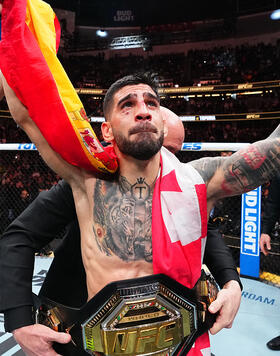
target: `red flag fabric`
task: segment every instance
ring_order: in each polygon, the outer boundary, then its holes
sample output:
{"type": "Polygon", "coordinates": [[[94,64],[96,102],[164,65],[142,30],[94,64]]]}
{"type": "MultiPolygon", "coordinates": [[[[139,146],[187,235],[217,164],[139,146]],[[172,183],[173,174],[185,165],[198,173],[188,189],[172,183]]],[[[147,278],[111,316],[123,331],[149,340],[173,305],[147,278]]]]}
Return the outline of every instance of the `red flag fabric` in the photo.
{"type": "MultiPolygon", "coordinates": [[[[193,288],[201,274],[201,269],[207,233],[207,210],[206,187],[202,178],[196,170],[190,165],[181,163],[176,157],[163,147],[161,154],[161,171],[154,188],[152,207],[152,234],[153,256],[153,269],[155,274],[160,273],[168,275],[189,288],[193,288]]],[[[193,356],[210,355],[210,343],[207,333],[197,339],[193,347],[188,354],[193,356]]]]}
{"type": "Polygon", "coordinates": [[[40,0],[5,0],[3,4],[2,19],[2,38],[0,44],[0,64],[3,75],[22,103],[27,107],[30,116],[52,148],[62,156],[69,163],[86,169],[113,173],[117,168],[117,160],[111,149],[104,149],[98,140],[91,127],[81,102],[75,90],[67,76],[56,55],[59,42],[60,28],[57,18],[49,5],[40,0]]]}

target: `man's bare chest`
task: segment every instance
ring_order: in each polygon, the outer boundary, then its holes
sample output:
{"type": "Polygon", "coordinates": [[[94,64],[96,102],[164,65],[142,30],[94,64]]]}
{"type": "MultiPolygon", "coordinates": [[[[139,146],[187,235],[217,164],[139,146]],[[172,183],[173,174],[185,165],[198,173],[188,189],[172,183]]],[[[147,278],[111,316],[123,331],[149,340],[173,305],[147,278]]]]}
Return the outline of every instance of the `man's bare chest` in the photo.
{"type": "Polygon", "coordinates": [[[122,176],[120,182],[110,182],[101,180],[97,180],[93,193],[93,236],[99,249],[108,256],[117,256],[122,260],[127,262],[132,261],[141,261],[152,262],[151,220],[152,212],[152,194],[151,187],[145,183],[145,179],[141,178],[137,179],[135,183],[131,184],[122,176]]]}

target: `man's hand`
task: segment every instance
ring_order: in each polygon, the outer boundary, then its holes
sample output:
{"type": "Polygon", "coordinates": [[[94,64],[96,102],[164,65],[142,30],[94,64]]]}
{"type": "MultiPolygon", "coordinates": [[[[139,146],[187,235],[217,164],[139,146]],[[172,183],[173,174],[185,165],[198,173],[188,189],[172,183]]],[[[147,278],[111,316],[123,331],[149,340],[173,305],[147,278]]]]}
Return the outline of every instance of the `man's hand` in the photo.
{"type": "Polygon", "coordinates": [[[71,337],[69,334],[55,331],[46,326],[39,324],[35,324],[16,329],[12,332],[15,339],[22,349],[27,356],[55,356],[59,355],[54,350],[52,347],[53,342],[65,344],[71,341],[71,337]]]}
{"type": "Polygon", "coordinates": [[[241,290],[240,286],[238,282],[234,280],[228,282],[224,285],[223,289],[219,291],[218,295],[216,300],[211,303],[208,310],[212,313],[218,313],[216,320],[214,324],[210,330],[210,333],[213,335],[220,331],[223,328],[231,328],[235,317],[239,308],[241,300],[241,290]]]}
{"type": "Polygon", "coordinates": [[[269,235],[264,233],[262,233],[260,237],[260,246],[261,250],[266,257],[271,249],[271,239],[269,235]]]}

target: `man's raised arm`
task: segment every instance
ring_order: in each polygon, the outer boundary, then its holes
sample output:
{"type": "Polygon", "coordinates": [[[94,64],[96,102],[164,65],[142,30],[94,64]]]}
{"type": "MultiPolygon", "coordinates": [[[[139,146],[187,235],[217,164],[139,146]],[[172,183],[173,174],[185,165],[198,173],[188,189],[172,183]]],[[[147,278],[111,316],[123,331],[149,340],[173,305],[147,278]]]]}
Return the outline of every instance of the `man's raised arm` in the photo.
{"type": "Polygon", "coordinates": [[[207,185],[207,192],[208,202],[214,202],[221,198],[228,196],[240,195],[245,192],[252,190],[273,178],[280,169],[280,124],[271,135],[267,139],[260,141],[254,143],[228,157],[204,158],[191,163],[200,173],[203,177],[207,185]]]}
{"type": "MultiPolygon", "coordinates": [[[[22,104],[8,84],[2,73],[0,75],[0,88],[3,87],[4,92],[8,105],[10,111],[12,116],[17,124],[24,130],[31,140],[36,146],[41,155],[50,168],[54,170],[58,174],[62,177],[66,179],[70,184],[75,182],[79,182],[78,178],[80,173],[80,169],[69,164],[58,154],[51,148],[41,133],[39,129],[32,119],[31,119],[25,106],[22,104]]],[[[62,141],[65,138],[61,137],[62,141]]]]}

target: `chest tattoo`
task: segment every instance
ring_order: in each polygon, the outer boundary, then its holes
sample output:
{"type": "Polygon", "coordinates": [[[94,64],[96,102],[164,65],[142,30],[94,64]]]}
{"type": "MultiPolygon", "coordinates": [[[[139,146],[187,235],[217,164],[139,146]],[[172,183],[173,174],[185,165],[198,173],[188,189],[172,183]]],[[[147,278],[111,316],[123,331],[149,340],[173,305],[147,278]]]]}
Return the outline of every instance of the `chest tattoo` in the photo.
{"type": "Polygon", "coordinates": [[[94,225],[93,227],[94,235],[100,250],[108,255],[116,255],[124,261],[131,261],[144,260],[148,262],[152,262],[151,218],[152,214],[152,187],[147,184],[144,178],[139,177],[134,184],[130,184],[125,177],[120,176],[118,182],[107,182],[103,180],[98,180],[95,187],[94,196],[94,225]]]}

